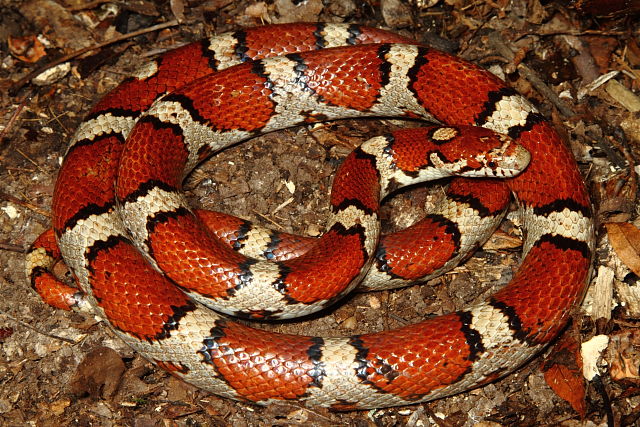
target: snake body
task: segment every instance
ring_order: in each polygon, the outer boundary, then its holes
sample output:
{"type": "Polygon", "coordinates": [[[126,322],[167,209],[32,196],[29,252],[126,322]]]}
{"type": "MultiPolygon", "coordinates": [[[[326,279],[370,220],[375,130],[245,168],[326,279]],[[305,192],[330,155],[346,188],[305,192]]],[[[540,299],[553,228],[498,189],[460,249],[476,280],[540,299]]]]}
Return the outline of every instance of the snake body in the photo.
{"type": "MultiPolygon", "coordinates": [[[[394,406],[432,400],[485,384],[516,369],[546,346],[566,324],[570,311],[583,297],[594,247],[593,224],[589,198],[573,156],[548,121],[527,101],[488,72],[462,60],[384,31],[351,25],[291,24],[238,31],[182,47],[151,63],[100,101],[76,132],[57,181],[53,204],[53,230],[36,241],[27,259],[27,274],[41,295],[54,287],[48,268],[61,254],[92,306],[126,342],[151,361],[188,382],[222,396],[263,404],[276,400],[302,400],[306,405],[348,409],[394,406]],[[246,317],[291,317],[322,308],[354,287],[371,261],[389,281],[412,279],[412,265],[427,264],[394,254],[391,246],[399,246],[404,253],[425,252],[426,243],[414,242],[415,231],[384,238],[377,250],[376,199],[433,166],[451,163],[445,149],[423,151],[400,135],[371,141],[344,172],[374,188],[355,190],[338,179],[331,198],[333,215],[326,236],[299,258],[259,262],[232,249],[250,240],[245,222],[228,244],[220,242],[201,220],[213,227],[222,217],[193,214],[179,190],[185,174],[213,152],[252,136],[300,124],[332,119],[363,116],[420,117],[447,124],[431,132],[456,134],[468,124],[507,135],[530,153],[531,161],[526,171],[504,182],[454,182],[447,197],[451,207],[421,223],[426,236],[445,228],[449,237],[434,247],[447,253],[430,271],[446,268],[463,257],[475,245],[471,226],[459,220],[470,211],[494,225],[508,202],[508,192],[515,194],[526,235],[523,262],[509,284],[486,300],[465,309],[391,331],[337,338],[293,336],[262,331],[231,321],[202,306],[246,317]],[[369,183],[367,175],[381,176],[383,189],[369,183]],[[456,222],[445,217],[455,211],[456,222]]],[[[59,306],[76,305],[73,290],[60,286],[44,300],[59,306]]],[[[494,167],[493,163],[480,165],[476,159],[465,163],[464,170],[494,167]]],[[[275,246],[271,241],[261,250],[268,259],[275,246]]]]}

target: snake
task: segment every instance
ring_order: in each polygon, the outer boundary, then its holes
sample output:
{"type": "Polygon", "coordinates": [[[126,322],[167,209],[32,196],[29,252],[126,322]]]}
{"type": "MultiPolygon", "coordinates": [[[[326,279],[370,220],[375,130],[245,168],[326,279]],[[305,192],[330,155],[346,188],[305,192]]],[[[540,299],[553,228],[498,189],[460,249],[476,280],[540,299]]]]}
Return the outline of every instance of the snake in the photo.
{"type": "Polygon", "coordinates": [[[295,23],[243,29],[179,47],[146,64],[97,103],[73,136],[55,185],[52,207],[52,226],[35,241],[27,255],[26,271],[31,284],[49,305],[67,309],[89,310],[102,317],[118,336],[151,362],[189,383],[223,397],[264,405],[283,399],[342,411],[414,404],[453,395],[504,377],[541,352],[565,328],[572,310],[584,297],[594,250],[594,226],[589,196],[573,155],[556,129],[531,103],[491,73],[464,60],[387,31],[353,24],[295,23]],[[344,161],[334,180],[327,232],[316,240],[262,230],[239,218],[190,209],[181,190],[184,177],[203,160],[228,146],[278,129],[330,120],[360,117],[418,118],[437,123],[435,127],[399,131],[367,141],[344,161]],[[343,297],[371,272],[378,275],[369,288],[396,287],[421,275],[442,271],[461,261],[497,226],[512,195],[524,233],[522,262],[508,284],[484,300],[463,309],[393,330],[339,337],[302,336],[269,332],[229,319],[224,313],[252,319],[293,318],[320,310],[343,297]],[[432,179],[436,170],[442,176],[454,176],[442,207],[407,231],[379,238],[378,207],[380,199],[401,186],[432,179]],[[52,266],[62,258],[79,288],[63,283],[50,273],[52,266]],[[465,179],[479,171],[487,179],[465,179]]]}

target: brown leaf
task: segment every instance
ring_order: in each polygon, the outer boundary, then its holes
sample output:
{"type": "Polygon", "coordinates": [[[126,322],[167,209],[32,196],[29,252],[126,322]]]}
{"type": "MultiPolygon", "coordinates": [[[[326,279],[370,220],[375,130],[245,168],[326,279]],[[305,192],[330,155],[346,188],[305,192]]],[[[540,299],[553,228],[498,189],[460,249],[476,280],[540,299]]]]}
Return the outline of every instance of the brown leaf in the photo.
{"type": "Polygon", "coordinates": [[[514,249],[519,248],[522,244],[522,239],[511,235],[500,230],[496,230],[491,236],[487,242],[483,245],[483,249],[488,250],[503,250],[514,249]]]}
{"type": "Polygon", "coordinates": [[[141,15],[148,16],[159,16],[160,14],[155,5],[152,1],[142,0],[136,0],[138,1],[123,2],[122,5],[124,7],[128,10],[141,15]]]}
{"type": "Polygon", "coordinates": [[[16,37],[9,36],[8,41],[8,46],[11,53],[17,58],[25,62],[33,63],[36,62],[46,54],[44,45],[38,39],[35,35],[28,35],[30,36],[16,37]]]}
{"type": "Polygon", "coordinates": [[[125,365],[117,352],[107,347],[100,347],[95,349],[85,357],[85,358],[78,366],[74,376],[69,383],[72,393],[79,397],[87,394],[95,398],[102,396],[104,398],[112,397],[116,392],[122,376],[125,370],[125,365]]]}
{"type": "Polygon", "coordinates": [[[0,328],[0,341],[4,340],[4,339],[9,337],[14,333],[13,328],[9,327],[2,327],[4,328],[0,328]]]}
{"type": "Polygon", "coordinates": [[[61,415],[64,413],[65,409],[71,405],[71,400],[67,398],[64,398],[57,400],[49,404],[49,409],[51,413],[57,416],[61,415]]]}
{"type": "Polygon", "coordinates": [[[164,415],[165,417],[173,420],[187,416],[196,413],[203,411],[200,407],[194,405],[188,404],[171,404],[164,410],[164,415]]]}
{"type": "Polygon", "coordinates": [[[637,275],[640,276],[640,230],[632,224],[628,223],[607,223],[605,225],[611,245],[622,262],[637,275]]]}
{"type": "Polygon", "coordinates": [[[629,381],[640,382],[639,366],[640,364],[640,332],[633,330],[620,332],[611,337],[611,345],[609,349],[609,354],[607,358],[610,366],[610,376],[615,381],[629,381]]]}
{"type": "Polygon", "coordinates": [[[604,74],[611,70],[611,65],[612,55],[619,45],[619,41],[614,37],[604,37],[585,37],[581,39],[587,43],[590,52],[601,73],[604,74]]]}
{"type": "Polygon", "coordinates": [[[630,39],[627,45],[627,50],[626,59],[633,67],[637,67],[640,63],[640,46],[638,42],[634,39],[630,39]]]}
{"type": "Polygon", "coordinates": [[[603,16],[610,17],[618,15],[631,15],[640,10],[640,5],[637,1],[619,0],[577,0],[571,5],[580,11],[586,13],[598,16],[603,16]]]}
{"type": "Polygon", "coordinates": [[[583,418],[586,416],[586,404],[585,400],[586,386],[584,378],[582,374],[582,364],[579,344],[574,338],[565,334],[559,342],[555,346],[549,358],[543,362],[542,368],[545,380],[551,389],[560,397],[569,403],[576,412],[583,418]]]}
{"type": "Polygon", "coordinates": [[[171,0],[170,3],[170,7],[173,14],[179,22],[183,22],[185,19],[184,11],[185,9],[184,2],[181,0],[171,0]]]}

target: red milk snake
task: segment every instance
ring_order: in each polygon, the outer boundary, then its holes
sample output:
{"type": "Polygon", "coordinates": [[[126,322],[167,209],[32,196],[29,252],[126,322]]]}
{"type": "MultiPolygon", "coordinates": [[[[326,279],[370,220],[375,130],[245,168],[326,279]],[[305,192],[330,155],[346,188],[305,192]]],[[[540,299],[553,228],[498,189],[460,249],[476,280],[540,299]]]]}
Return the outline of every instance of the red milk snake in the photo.
{"type": "MultiPolygon", "coordinates": [[[[27,275],[47,302],[65,308],[76,304],[75,290],[57,282],[47,270],[62,255],[91,305],[127,343],[153,362],[191,383],[219,395],[261,403],[276,399],[298,399],[309,405],[342,409],[393,406],[435,399],[485,384],[516,369],[547,345],[565,325],[570,310],[583,296],[594,245],[590,203],[575,161],[559,136],[533,106],[491,74],[458,58],[415,44],[406,39],[383,31],[350,25],[290,24],[239,31],[189,45],[164,55],[107,95],[77,130],[57,181],[53,204],[53,229],[38,238],[27,258],[27,275]],[[432,215],[407,234],[384,237],[377,250],[377,198],[400,185],[426,178],[421,171],[452,166],[460,176],[473,169],[497,170],[490,154],[472,157],[455,147],[453,151],[468,158],[463,165],[432,145],[418,150],[400,134],[368,142],[342,174],[354,176],[369,188],[356,190],[336,177],[329,231],[299,258],[278,255],[293,238],[284,234],[250,248],[259,233],[244,221],[205,213],[200,216],[228,241],[227,245],[212,237],[191,212],[179,191],[184,174],[213,152],[255,135],[299,124],[339,118],[366,116],[423,117],[454,126],[476,125],[508,135],[528,150],[532,160],[525,172],[505,182],[454,180],[448,191],[448,207],[432,215]],[[320,309],[355,286],[373,257],[380,277],[372,283],[390,282],[391,286],[452,267],[501,219],[510,190],[519,202],[526,236],[523,263],[508,286],[473,307],[392,331],[338,338],[288,336],[256,330],[228,320],[203,307],[203,303],[225,312],[254,317],[288,317],[320,309]],[[236,251],[243,250],[278,262],[252,260],[236,251]],[[417,258],[431,251],[439,261],[432,263],[417,258]],[[143,256],[131,246],[129,235],[148,254],[143,256]],[[220,71],[224,68],[264,56],[275,56],[220,71]],[[369,182],[372,175],[381,178],[383,189],[369,182]],[[482,233],[473,232],[473,222],[481,222],[482,233]],[[427,241],[412,241],[418,232],[427,241]],[[475,219],[464,222],[471,211],[475,219]],[[149,265],[163,269],[163,276],[149,265]]],[[[436,146],[445,134],[459,134],[453,128],[436,128],[436,146]]]]}

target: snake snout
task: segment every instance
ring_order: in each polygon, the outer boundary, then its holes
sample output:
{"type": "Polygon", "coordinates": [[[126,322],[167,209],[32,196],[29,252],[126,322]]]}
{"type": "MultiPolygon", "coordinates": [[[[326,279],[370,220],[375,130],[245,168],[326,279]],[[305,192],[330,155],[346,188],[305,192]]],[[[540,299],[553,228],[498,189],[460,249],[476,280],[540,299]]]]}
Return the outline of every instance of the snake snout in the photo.
{"type": "Polygon", "coordinates": [[[510,140],[497,150],[496,156],[493,160],[498,166],[494,169],[496,177],[511,177],[517,175],[526,169],[531,159],[531,155],[529,151],[521,145],[510,140]]]}
{"type": "Polygon", "coordinates": [[[461,162],[462,166],[454,174],[459,176],[479,178],[485,177],[506,178],[515,176],[522,172],[529,164],[531,157],[530,153],[521,145],[507,137],[500,136],[501,144],[484,152],[468,158],[461,162]]]}

